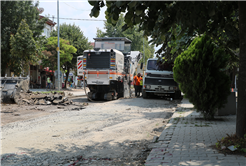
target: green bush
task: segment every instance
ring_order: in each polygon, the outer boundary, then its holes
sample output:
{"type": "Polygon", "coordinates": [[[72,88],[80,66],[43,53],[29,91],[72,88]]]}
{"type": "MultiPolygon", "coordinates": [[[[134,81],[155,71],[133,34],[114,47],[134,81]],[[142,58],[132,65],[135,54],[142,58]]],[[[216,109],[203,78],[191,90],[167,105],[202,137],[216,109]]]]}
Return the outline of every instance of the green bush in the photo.
{"type": "Polygon", "coordinates": [[[188,98],[190,102],[194,105],[197,110],[203,113],[205,119],[213,119],[217,108],[222,108],[227,101],[227,98],[230,93],[230,80],[228,75],[222,70],[226,68],[226,66],[229,58],[222,49],[217,47],[208,36],[204,35],[202,37],[198,37],[190,44],[189,48],[178,56],[175,61],[173,70],[174,72],[174,77],[175,81],[179,83],[179,87],[184,94],[185,94],[185,98],[188,98]]]}

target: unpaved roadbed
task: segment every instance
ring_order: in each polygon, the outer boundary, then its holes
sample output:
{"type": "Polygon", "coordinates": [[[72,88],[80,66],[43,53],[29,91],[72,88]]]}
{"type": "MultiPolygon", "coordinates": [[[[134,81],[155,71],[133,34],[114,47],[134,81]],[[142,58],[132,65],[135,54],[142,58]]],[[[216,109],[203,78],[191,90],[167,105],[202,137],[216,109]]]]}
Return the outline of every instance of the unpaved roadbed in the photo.
{"type": "MultiPolygon", "coordinates": [[[[33,119],[17,121],[3,125],[2,128],[2,156],[1,160],[3,165],[78,165],[134,165],[143,165],[150,149],[148,147],[154,136],[159,136],[168,120],[174,111],[178,101],[169,101],[161,99],[151,99],[133,98],[131,99],[124,99],[107,102],[102,101],[92,102],[83,109],[67,109],[67,106],[61,109],[43,111],[48,113],[41,116],[37,116],[33,119]]],[[[82,103],[86,102],[85,97],[74,101],[82,103]]]]}

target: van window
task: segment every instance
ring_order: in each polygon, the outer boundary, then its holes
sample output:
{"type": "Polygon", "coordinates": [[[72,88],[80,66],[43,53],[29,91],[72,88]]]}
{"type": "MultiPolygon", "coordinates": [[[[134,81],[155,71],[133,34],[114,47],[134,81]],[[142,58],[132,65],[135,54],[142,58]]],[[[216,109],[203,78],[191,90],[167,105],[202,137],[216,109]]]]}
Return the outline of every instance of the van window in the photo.
{"type": "Polygon", "coordinates": [[[150,70],[163,70],[172,71],[174,65],[173,63],[169,63],[167,62],[163,63],[162,61],[154,60],[149,60],[147,65],[147,69],[150,70]]]}

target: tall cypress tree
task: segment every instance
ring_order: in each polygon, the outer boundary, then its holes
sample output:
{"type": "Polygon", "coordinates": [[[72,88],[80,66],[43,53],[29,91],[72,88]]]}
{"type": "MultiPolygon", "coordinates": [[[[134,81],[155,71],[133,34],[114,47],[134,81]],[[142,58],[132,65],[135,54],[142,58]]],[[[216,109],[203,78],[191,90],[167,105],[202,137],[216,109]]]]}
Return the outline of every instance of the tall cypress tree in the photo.
{"type": "Polygon", "coordinates": [[[196,37],[190,45],[187,50],[180,54],[175,60],[173,71],[174,71],[174,77],[175,81],[179,83],[179,86],[181,90],[189,100],[194,105],[197,110],[203,113],[205,119],[213,119],[216,109],[217,108],[221,108],[227,102],[227,98],[230,93],[230,81],[229,77],[223,70],[227,67],[228,61],[229,56],[225,54],[224,50],[217,47],[207,35],[203,35],[202,37],[196,37]]]}
{"type": "Polygon", "coordinates": [[[21,62],[21,68],[16,69],[19,75],[24,68],[22,67],[30,65],[29,64],[29,62],[33,62],[37,61],[36,50],[36,43],[33,37],[33,34],[25,20],[22,20],[20,24],[16,34],[14,36],[12,33],[10,40],[11,49],[10,51],[13,58],[16,63],[19,61],[21,62]]]}

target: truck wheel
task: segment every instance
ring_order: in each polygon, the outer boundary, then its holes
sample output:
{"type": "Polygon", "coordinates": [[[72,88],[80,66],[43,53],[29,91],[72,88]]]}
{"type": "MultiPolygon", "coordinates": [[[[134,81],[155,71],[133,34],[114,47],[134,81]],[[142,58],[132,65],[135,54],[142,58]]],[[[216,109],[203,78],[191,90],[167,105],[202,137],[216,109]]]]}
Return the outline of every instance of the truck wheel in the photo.
{"type": "Polygon", "coordinates": [[[147,92],[143,91],[142,90],[142,95],[145,100],[148,96],[147,92]]]}
{"type": "Polygon", "coordinates": [[[109,93],[105,94],[107,95],[107,99],[105,100],[111,101],[113,99],[112,94],[110,91],[109,93]]]}
{"type": "Polygon", "coordinates": [[[93,93],[94,92],[88,92],[88,96],[87,97],[88,101],[91,101],[93,93]]]}

